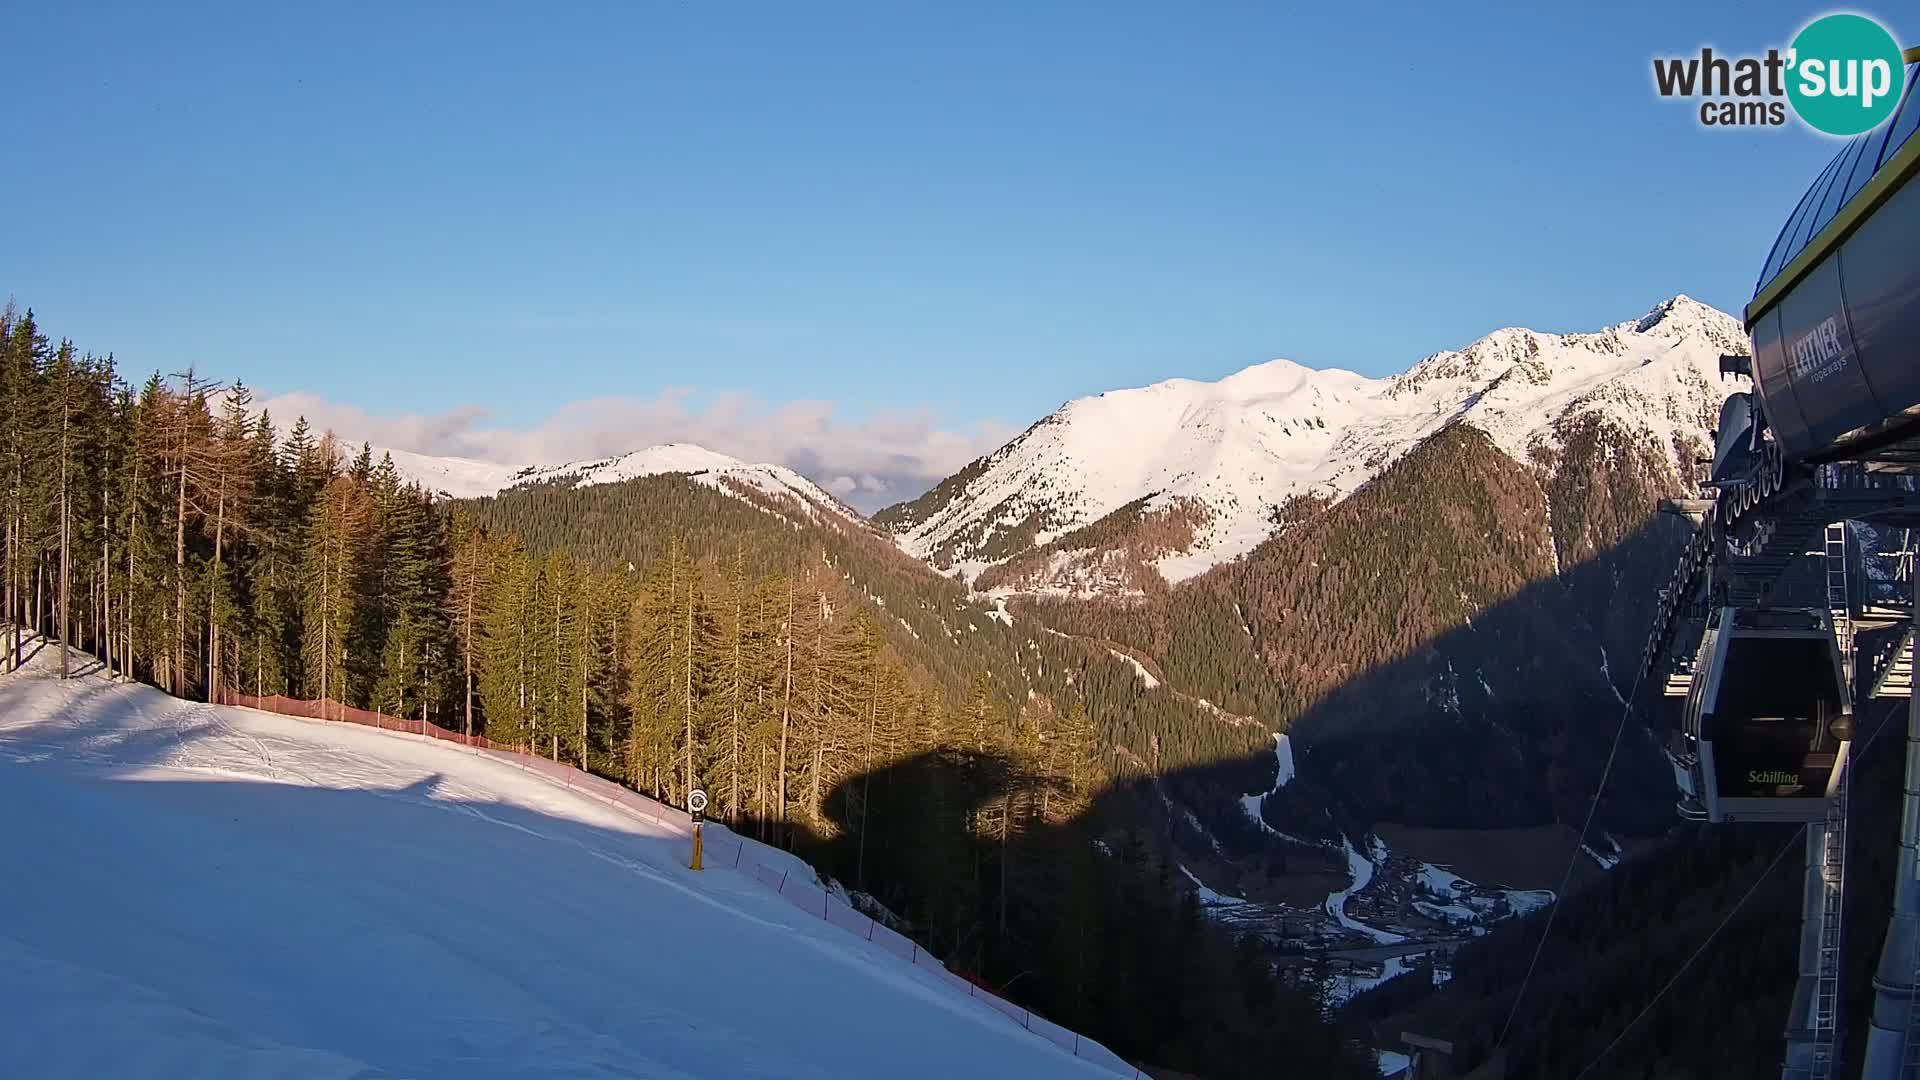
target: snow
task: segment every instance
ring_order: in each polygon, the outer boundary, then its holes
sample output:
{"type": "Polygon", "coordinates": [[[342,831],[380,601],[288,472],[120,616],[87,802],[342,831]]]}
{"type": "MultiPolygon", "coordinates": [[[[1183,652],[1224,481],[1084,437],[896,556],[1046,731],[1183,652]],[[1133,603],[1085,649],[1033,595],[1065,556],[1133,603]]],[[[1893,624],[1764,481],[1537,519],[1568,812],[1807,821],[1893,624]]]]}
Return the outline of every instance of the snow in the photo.
{"type": "Polygon", "coordinates": [[[1244,899],[1221,894],[1207,887],[1189,870],[1182,864],[1179,869],[1191,881],[1202,907],[1238,906],[1247,903],[1244,899]]]}
{"type": "Polygon", "coordinates": [[[1256,795],[1242,795],[1239,801],[1246,815],[1266,831],[1275,835],[1282,835],[1266,823],[1262,811],[1262,805],[1267,795],[1275,794],[1294,779],[1296,772],[1289,736],[1283,733],[1274,733],[1276,765],[1276,776],[1274,785],[1267,793],[1256,795]]]}
{"type": "Polygon", "coordinates": [[[1345,973],[1332,977],[1328,984],[1328,995],[1333,1004],[1342,1004],[1361,994],[1376,988],[1413,970],[1406,957],[1393,957],[1382,961],[1380,972],[1375,975],[1345,973]]]}
{"type": "Polygon", "coordinates": [[[474,498],[497,494],[506,489],[544,482],[558,482],[582,487],[612,484],[645,477],[675,474],[690,476],[697,483],[734,495],[738,486],[804,510],[811,515],[829,515],[851,520],[858,516],[813,482],[786,466],[748,463],[691,443],[675,443],[652,446],[612,457],[547,465],[518,467],[447,457],[437,457],[393,449],[375,449],[375,458],[390,453],[401,476],[454,498],[474,498]]]}
{"type": "Polygon", "coordinates": [[[378,461],[383,454],[391,457],[400,476],[418,483],[431,492],[438,492],[457,499],[478,498],[493,495],[513,482],[514,475],[522,470],[516,467],[455,457],[435,457],[397,449],[374,450],[374,460],[378,461]]]}
{"type": "Polygon", "coordinates": [[[1297,773],[1290,742],[1290,738],[1286,733],[1275,734],[1276,778],[1273,791],[1277,792],[1291,782],[1297,773]]]}
{"type": "Polygon", "coordinates": [[[1006,610],[1006,597],[995,597],[994,607],[988,613],[988,618],[1002,622],[1004,626],[1012,627],[1015,618],[1006,610]]]}
{"type": "Polygon", "coordinates": [[[1417,878],[1417,884],[1433,895],[1443,897],[1450,897],[1468,891],[1472,888],[1472,883],[1448,870],[1423,862],[1417,878]]]}
{"type": "Polygon", "coordinates": [[[1486,889],[1443,867],[1422,863],[1414,881],[1415,887],[1442,902],[1415,901],[1415,907],[1428,917],[1455,924],[1483,925],[1502,916],[1518,916],[1528,914],[1553,902],[1555,894],[1550,890],[1486,889]]]}
{"type": "MultiPolygon", "coordinates": [[[[1497,330],[1462,349],[1432,354],[1399,375],[1378,379],[1281,360],[1259,364],[1215,382],[1180,379],[1073,400],[988,457],[980,472],[920,519],[901,523],[901,549],[972,581],[988,564],[1054,540],[1143,497],[1150,511],[1179,503],[1200,507],[1203,521],[1191,546],[1158,556],[1154,564],[1169,582],[1184,580],[1248,552],[1273,533],[1273,511],[1293,495],[1343,499],[1426,438],[1458,419],[1479,428],[1515,460],[1530,461],[1536,447],[1554,449],[1567,423],[1591,414],[1634,434],[1637,443],[1681,468],[1674,437],[1702,442],[1725,392],[1717,370],[1721,353],[1747,347],[1736,319],[1679,295],[1642,316],[1592,333],[1558,335],[1519,329],[1497,330]],[[1031,539],[1009,551],[983,555],[1002,533],[1034,525],[1031,539]]],[[[1043,572],[1027,591],[1085,589],[1086,581],[1053,581],[1043,572]]],[[[1081,551],[1048,571],[1070,575],[1088,562],[1081,551]]]]}
{"type": "Polygon", "coordinates": [[[1555,894],[1550,890],[1504,890],[1504,897],[1516,916],[1529,914],[1545,908],[1554,902],[1555,894]]]}
{"type": "MultiPolygon", "coordinates": [[[[0,922],[0,1011],[25,1038],[0,1039],[0,1076],[384,1077],[932,1077],[1105,1075],[898,958],[799,909],[732,868],[688,872],[683,835],[523,771],[503,759],[412,736],[176,701],[148,688],[95,675],[60,683],[45,650],[23,673],[0,677],[0,818],[10,822],[0,922]]],[[[798,860],[754,844],[754,858],[806,874],[798,860]]]]}
{"type": "Polygon", "coordinates": [[[1115,649],[1107,650],[1117,659],[1131,666],[1146,690],[1153,690],[1159,687],[1160,683],[1141,662],[1129,654],[1115,649]]]}
{"type": "Polygon", "coordinates": [[[1478,924],[1481,913],[1474,908],[1460,904],[1436,904],[1426,901],[1415,901],[1413,905],[1416,910],[1429,918],[1452,925],[1469,925],[1478,924]]]}
{"type": "MultiPolygon", "coordinates": [[[[1342,836],[1342,845],[1347,859],[1351,880],[1348,887],[1329,896],[1325,905],[1328,913],[1344,928],[1364,934],[1379,944],[1397,944],[1405,941],[1404,936],[1369,926],[1348,915],[1345,909],[1348,900],[1365,889],[1373,878],[1375,864],[1353,847],[1350,840],[1342,836]]],[[[1374,844],[1375,855],[1380,857],[1385,845],[1375,837],[1374,844]]]]}
{"type": "Polygon", "coordinates": [[[1604,646],[1600,646],[1600,671],[1608,687],[1617,701],[1622,707],[1626,707],[1628,703],[1620,691],[1611,674],[1609,660],[1604,646]]]}

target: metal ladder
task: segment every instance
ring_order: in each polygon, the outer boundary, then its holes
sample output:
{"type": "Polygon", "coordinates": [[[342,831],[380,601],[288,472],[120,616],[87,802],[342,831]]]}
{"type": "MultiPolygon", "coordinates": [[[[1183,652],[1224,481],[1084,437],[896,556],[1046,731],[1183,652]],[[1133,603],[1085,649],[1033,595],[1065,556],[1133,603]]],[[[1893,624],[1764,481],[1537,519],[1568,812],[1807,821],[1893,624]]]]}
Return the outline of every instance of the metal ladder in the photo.
{"type": "MultiPolygon", "coordinates": [[[[1901,1073],[1902,1080],[1912,1080],[1920,1077],[1920,993],[1916,993],[1909,1001],[1908,1008],[1907,1029],[1905,1037],[1905,1060],[1901,1073]]],[[[1912,952],[1911,967],[1914,973],[1914,986],[1920,986],[1920,937],[1916,937],[1912,952]]]]}
{"type": "Polygon", "coordinates": [[[1827,599],[1833,626],[1843,663],[1846,668],[1848,688],[1852,687],[1853,671],[1851,613],[1847,569],[1847,535],[1844,521],[1827,524],[1825,531],[1824,559],[1827,599]]]}
{"type": "MultiPolygon", "coordinates": [[[[1851,754],[1837,781],[1837,796],[1826,815],[1820,853],[1821,915],[1815,996],[1812,1020],[1813,1046],[1810,1080],[1832,1080],[1835,1072],[1843,928],[1843,915],[1851,754]]],[[[1829,610],[1845,672],[1847,691],[1852,692],[1853,679],[1852,634],[1847,573],[1846,523],[1837,522],[1826,525],[1824,559],[1829,610]]]]}
{"type": "Polygon", "coordinates": [[[1816,987],[1812,1020],[1813,1046],[1810,1080],[1833,1080],[1835,1073],[1842,944],[1847,845],[1847,807],[1850,769],[1845,769],[1840,777],[1838,797],[1828,811],[1821,848],[1822,905],[1816,987]]]}
{"type": "MultiPolygon", "coordinates": [[[[1904,1080],[1920,1079],[1920,992],[1909,999],[1904,1063],[1901,1075],[1904,1080]]],[[[1911,529],[1903,530],[1900,559],[1896,571],[1896,578],[1907,586],[1909,596],[1913,595],[1913,576],[1915,572],[1916,551],[1920,550],[1915,533],[1911,529]]],[[[1910,985],[1920,988],[1920,937],[1916,937],[1909,966],[1914,975],[1910,985]]],[[[1903,647],[1912,663],[1913,650],[1920,647],[1920,633],[1914,633],[1903,647]]],[[[1920,618],[1920,610],[1915,610],[1910,616],[1920,618]]]]}

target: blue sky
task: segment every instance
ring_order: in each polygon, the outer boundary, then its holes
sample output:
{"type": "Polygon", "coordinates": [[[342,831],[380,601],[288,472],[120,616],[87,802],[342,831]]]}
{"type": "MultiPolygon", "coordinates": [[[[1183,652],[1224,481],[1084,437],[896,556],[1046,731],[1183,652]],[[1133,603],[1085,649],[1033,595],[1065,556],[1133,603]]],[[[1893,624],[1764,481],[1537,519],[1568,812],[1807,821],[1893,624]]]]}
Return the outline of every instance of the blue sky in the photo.
{"type": "Polygon", "coordinates": [[[0,290],[35,308],[49,327],[140,372],[195,364],[418,450],[530,453],[568,416],[626,416],[594,446],[697,436],[764,457],[775,432],[817,470],[875,473],[900,491],[1077,395],[1177,376],[1212,378],[1276,356],[1379,375],[1503,325],[1584,330],[1631,317],[1676,291],[1737,310],[1777,229],[1833,145],[1801,129],[1715,134],[1651,90],[1651,56],[1779,44],[1824,7],[1756,2],[1504,6],[1072,3],[1040,4],[339,4],[294,15],[211,5],[32,5],[10,12],[0,97],[11,105],[0,187],[11,216],[0,252],[0,290]]]}

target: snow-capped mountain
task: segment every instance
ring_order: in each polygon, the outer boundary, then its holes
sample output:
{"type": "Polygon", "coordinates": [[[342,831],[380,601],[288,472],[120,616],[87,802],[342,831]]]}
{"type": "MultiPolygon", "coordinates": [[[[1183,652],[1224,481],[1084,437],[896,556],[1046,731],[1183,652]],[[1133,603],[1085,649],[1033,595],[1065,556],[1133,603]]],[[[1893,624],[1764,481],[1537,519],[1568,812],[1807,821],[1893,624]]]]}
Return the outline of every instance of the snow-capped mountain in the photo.
{"type": "Polygon", "coordinates": [[[1592,416],[1673,462],[1676,477],[1701,447],[1726,389],[1718,383],[1718,356],[1747,348],[1735,318],[1681,295],[1636,318],[1592,333],[1552,334],[1514,328],[1497,330],[1462,349],[1431,354],[1402,374],[1379,379],[1282,360],[1259,364],[1212,383],[1181,379],[1074,400],[918,499],[876,515],[907,552],[996,592],[1133,592],[1142,583],[1126,564],[1174,583],[1249,552],[1284,523],[1345,498],[1449,422],[1462,421],[1484,430],[1505,453],[1528,465],[1551,461],[1570,425],[1592,416]]]}
{"type": "Polygon", "coordinates": [[[390,456],[399,474],[429,490],[453,498],[477,498],[492,495],[511,485],[516,474],[526,471],[519,467],[448,456],[431,456],[393,448],[374,448],[375,461],[383,454],[390,456]]]}
{"type": "Polygon", "coordinates": [[[798,508],[809,516],[858,520],[858,515],[813,482],[786,466],[748,463],[688,442],[653,446],[608,458],[519,468],[452,457],[435,457],[398,450],[375,451],[390,454],[400,475],[453,498],[479,498],[507,490],[545,484],[578,487],[612,484],[650,476],[682,475],[699,484],[751,500],[798,508]]]}

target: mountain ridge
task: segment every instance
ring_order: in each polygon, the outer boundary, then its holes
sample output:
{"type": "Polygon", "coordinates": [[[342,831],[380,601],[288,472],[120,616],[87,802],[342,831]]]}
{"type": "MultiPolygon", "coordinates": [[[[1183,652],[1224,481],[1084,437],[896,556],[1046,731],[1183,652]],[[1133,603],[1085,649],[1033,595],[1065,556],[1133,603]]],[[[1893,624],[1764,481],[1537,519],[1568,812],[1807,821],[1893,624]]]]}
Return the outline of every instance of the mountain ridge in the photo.
{"type": "Polygon", "coordinates": [[[842,518],[855,523],[863,517],[815,483],[786,466],[764,463],[750,463],[692,443],[676,442],[648,446],[619,455],[547,465],[516,467],[455,457],[436,456],[389,448],[373,448],[374,456],[390,455],[400,476],[451,499],[486,498],[506,491],[541,485],[584,487],[612,484],[650,476],[683,475],[700,484],[759,503],[765,500],[797,507],[808,514],[842,518]]]}
{"type": "Polygon", "coordinates": [[[1620,428],[1640,445],[1659,448],[1676,479],[1698,453],[1721,395],[1715,384],[1720,353],[1744,348],[1744,335],[1733,317],[1678,293],[1637,317],[1586,333],[1553,334],[1512,327],[1495,330],[1460,349],[1431,353],[1399,374],[1373,379],[1339,368],[1315,369],[1284,358],[1251,366],[1213,382],[1177,379],[1074,399],[922,496],[873,515],[907,552],[982,589],[1005,594],[1137,595],[1178,583],[1249,553],[1294,515],[1345,499],[1417,444],[1458,420],[1479,428],[1522,466],[1550,463],[1581,418],[1592,417],[1620,428]],[[1111,543],[1062,547],[1078,531],[1105,527],[1111,543]]]}

